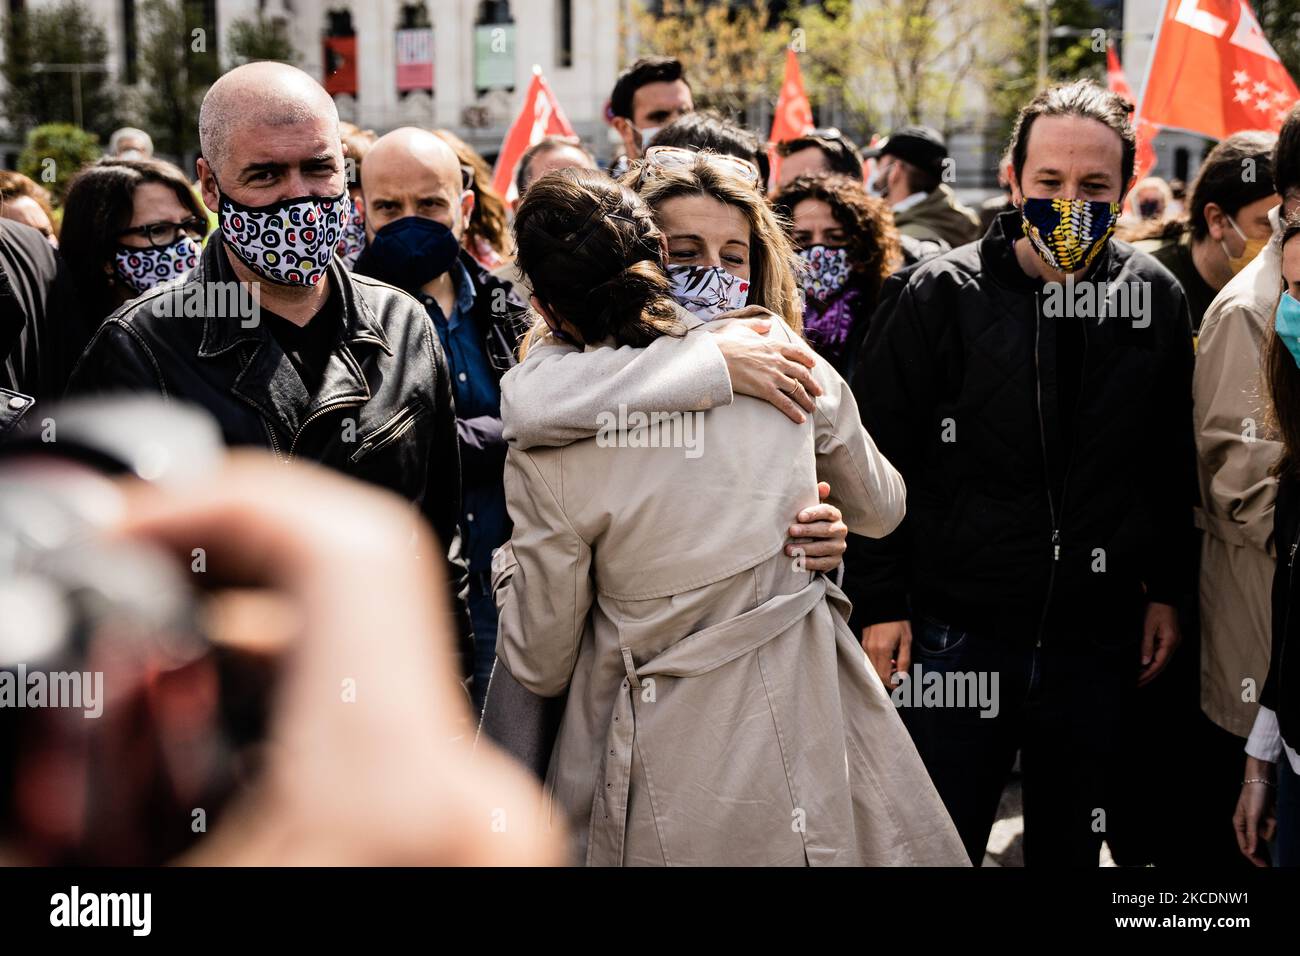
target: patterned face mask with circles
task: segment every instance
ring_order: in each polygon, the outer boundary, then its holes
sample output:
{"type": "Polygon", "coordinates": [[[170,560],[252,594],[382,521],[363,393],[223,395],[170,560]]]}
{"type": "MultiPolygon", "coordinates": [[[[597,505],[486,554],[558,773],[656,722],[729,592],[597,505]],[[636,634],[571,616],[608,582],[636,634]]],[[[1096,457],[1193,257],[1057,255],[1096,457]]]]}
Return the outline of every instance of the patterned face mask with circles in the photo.
{"type": "Polygon", "coordinates": [[[673,287],[673,298],[685,309],[704,321],[708,321],[725,312],[742,308],[747,304],[750,286],[749,280],[743,279],[719,267],[680,265],[669,265],[666,270],[673,287]]]}
{"type": "Polygon", "coordinates": [[[850,272],[846,249],[828,247],[824,245],[814,245],[800,250],[799,255],[805,264],[806,268],[801,277],[804,291],[807,296],[815,301],[824,303],[836,295],[844,286],[848,279],[850,272]]]}
{"type": "Polygon", "coordinates": [[[315,286],[324,277],[351,209],[351,199],[345,191],[336,197],[307,196],[252,208],[235,202],[222,192],[220,196],[220,227],[226,243],[249,268],[268,281],[284,285],[315,286]]]}
{"type": "Polygon", "coordinates": [[[366,244],[364,208],[359,202],[353,202],[352,209],[345,223],[335,251],[336,256],[344,267],[350,271],[366,244]]]}
{"type": "Polygon", "coordinates": [[[121,245],[114,256],[114,269],[116,274],[130,289],[142,294],[157,285],[182,275],[197,265],[200,252],[199,244],[188,235],[183,235],[170,245],[160,248],[137,248],[121,245]]]}

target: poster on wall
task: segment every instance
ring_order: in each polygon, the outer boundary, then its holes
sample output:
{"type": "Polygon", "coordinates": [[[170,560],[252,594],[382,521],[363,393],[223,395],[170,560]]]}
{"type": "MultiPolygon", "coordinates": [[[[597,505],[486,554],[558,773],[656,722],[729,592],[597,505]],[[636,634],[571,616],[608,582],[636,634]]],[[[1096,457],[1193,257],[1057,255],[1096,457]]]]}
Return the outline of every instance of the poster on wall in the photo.
{"type": "Polygon", "coordinates": [[[481,24],[475,28],[475,86],[477,90],[513,89],[515,82],[515,24],[481,24]]]}
{"type": "Polygon", "coordinates": [[[396,30],[396,72],[397,89],[402,92],[414,90],[432,90],[434,85],[433,52],[433,30],[429,28],[396,30]]]}

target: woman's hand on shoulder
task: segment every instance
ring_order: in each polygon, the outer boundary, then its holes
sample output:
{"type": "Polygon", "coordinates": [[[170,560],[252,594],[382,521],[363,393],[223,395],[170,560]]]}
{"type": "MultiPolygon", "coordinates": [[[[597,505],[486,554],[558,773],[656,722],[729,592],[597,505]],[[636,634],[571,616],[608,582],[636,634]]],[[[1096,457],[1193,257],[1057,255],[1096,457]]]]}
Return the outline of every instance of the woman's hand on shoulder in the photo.
{"type": "Polygon", "coordinates": [[[717,344],[725,359],[733,392],[767,400],[799,425],[805,421],[804,412],[812,412],[815,407],[814,398],[823,392],[810,372],[815,364],[815,356],[810,347],[800,341],[778,341],[768,337],[772,322],[783,320],[762,307],[749,306],[718,316],[711,325],[725,319],[733,320],[710,331],[717,336],[717,344]]]}

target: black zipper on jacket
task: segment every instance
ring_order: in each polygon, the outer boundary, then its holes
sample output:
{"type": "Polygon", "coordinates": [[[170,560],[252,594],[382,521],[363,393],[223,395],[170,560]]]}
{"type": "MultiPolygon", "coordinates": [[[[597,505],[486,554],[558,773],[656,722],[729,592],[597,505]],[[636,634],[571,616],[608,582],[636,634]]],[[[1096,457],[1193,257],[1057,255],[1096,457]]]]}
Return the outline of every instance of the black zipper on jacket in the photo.
{"type": "MultiPolygon", "coordinates": [[[[1041,647],[1053,595],[1056,572],[1060,556],[1060,521],[1053,493],[1050,463],[1048,458],[1042,400],[1040,349],[1042,315],[1037,296],[1035,296],[1036,320],[1034,353],[1037,405],[1040,440],[1052,530],[1051,541],[1053,551],[1047,590],[1041,615],[1036,647],[1041,647]]],[[[1080,385],[1074,410],[1076,444],[1077,440],[1079,410],[1082,406],[1083,391],[1086,380],[1086,364],[1088,349],[1087,319],[1080,318],[1084,342],[1083,352],[1080,363],[1080,385]]],[[[1062,512],[1075,453],[1071,446],[1062,483],[1061,506],[1062,512]]]]}

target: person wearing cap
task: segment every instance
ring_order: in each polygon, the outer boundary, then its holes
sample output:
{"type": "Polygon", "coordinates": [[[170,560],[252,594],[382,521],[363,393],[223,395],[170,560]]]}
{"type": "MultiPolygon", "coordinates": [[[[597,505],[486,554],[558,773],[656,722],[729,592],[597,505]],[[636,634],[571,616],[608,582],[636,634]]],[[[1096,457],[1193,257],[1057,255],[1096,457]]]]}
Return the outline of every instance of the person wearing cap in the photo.
{"type": "Polygon", "coordinates": [[[942,181],[949,154],[943,138],[934,128],[916,126],[898,129],[878,146],[865,152],[865,158],[878,160],[875,174],[871,182],[872,191],[891,204],[899,232],[917,239],[944,242],[955,248],[979,237],[979,217],[974,211],[959,203],[953,190],[942,181]]]}

